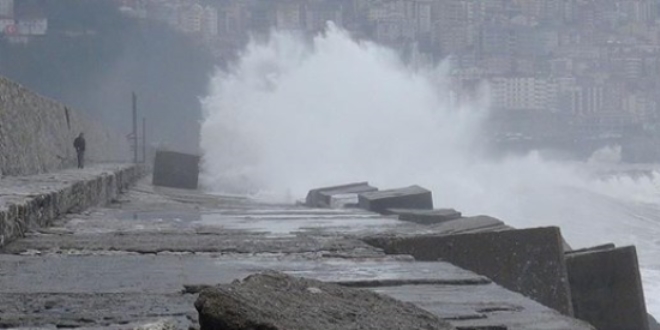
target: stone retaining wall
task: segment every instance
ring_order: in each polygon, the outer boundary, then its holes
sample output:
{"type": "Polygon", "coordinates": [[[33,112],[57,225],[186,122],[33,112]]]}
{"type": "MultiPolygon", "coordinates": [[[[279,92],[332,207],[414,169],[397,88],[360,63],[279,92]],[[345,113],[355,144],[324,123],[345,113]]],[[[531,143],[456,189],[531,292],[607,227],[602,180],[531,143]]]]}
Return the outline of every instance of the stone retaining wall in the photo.
{"type": "Polygon", "coordinates": [[[69,212],[78,212],[92,206],[108,203],[143,175],[143,171],[140,166],[125,164],[123,165],[101,165],[83,170],[68,170],[56,173],[44,174],[22,177],[8,177],[0,180],[0,247],[19,237],[23,236],[28,229],[49,226],[54,219],[69,212]]]}
{"type": "Polygon", "coordinates": [[[86,158],[87,162],[124,162],[130,155],[128,141],[123,135],[112,132],[101,125],[86,118],[80,113],[52,100],[45,98],[10,80],[0,77],[0,176],[28,175],[47,172],[74,166],[76,157],[72,142],[80,132],[84,132],[87,145],[86,158]]]}

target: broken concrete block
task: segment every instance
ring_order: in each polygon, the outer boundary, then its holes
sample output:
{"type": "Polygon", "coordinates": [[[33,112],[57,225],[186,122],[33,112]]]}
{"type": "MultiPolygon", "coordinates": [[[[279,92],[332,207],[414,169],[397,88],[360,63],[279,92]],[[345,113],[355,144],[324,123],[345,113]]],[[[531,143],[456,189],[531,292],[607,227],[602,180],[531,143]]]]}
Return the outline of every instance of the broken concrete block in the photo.
{"type": "Polygon", "coordinates": [[[197,189],[198,185],[199,167],[200,156],[169,151],[157,151],[154,162],[153,175],[153,185],[177,188],[193,189],[197,189]]]}
{"type": "MultiPolygon", "coordinates": [[[[490,278],[498,284],[510,290],[518,292],[566,315],[572,316],[573,310],[571,302],[564,257],[562,239],[559,228],[550,227],[450,235],[429,235],[409,237],[389,237],[383,236],[364,239],[369,244],[381,248],[388,254],[410,254],[417,260],[428,261],[442,260],[490,278]]],[[[459,223],[463,220],[457,220],[446,223],[455,222],[459,223]]]]}
{"type": "Polygon", "coordinates": [[[377,191],[379,189],[369,185],[368,182],[360,182],[358,183],[353,183],[344,185],[320,188],[311,190],[309,192],[306,199],[306,205],[310,207],[327,207],[340,206],[347,204],[351,204],[354,199],[357,204],[357,194],[367,192],[377,191]]]}
{"type": "Polygon", "coordinates": [[[435,224],[457,219],[462,217],[461,213],[453,209],[440,209],[428,210],[406,209],[388,209],[387,213],[398,215],[399,220],[412,222],[422,224],[435,224]]]}
{"type": "Polygon", "coordinates": [[[339,329],[354,330],[447,329],[454,329],[451,325],[432,314],[410,303],[404,303],[389,297],[366,290],[345,287],[320,281],[293,277],[277,272],[267,272],[247,277],[243,281],[202,290],[195,304],[199,315],[200,329],[251,330],[257,329],[280,330],[324,330],[339,329]]]}
{"type": "Polygon", "coordinates": [[[566,263],[570,288],[572,293],[575,316],[590,323],[600,330],[631,330],[635,329],[646,330],[650,326],[645,304],[636,251],[634,245],[620,248],[595,250],[581,253],[566,254],[566,263]]]}
{"type": "Polygon", "coordinates": [[[388,214],[388,209],[421,209],[429,210],[433,209],[432,192],[417,185],[414,185],[409,187],[403,188],[363,193],[359,194],[359,207],[366,210],[384,214],[388,214]]]}

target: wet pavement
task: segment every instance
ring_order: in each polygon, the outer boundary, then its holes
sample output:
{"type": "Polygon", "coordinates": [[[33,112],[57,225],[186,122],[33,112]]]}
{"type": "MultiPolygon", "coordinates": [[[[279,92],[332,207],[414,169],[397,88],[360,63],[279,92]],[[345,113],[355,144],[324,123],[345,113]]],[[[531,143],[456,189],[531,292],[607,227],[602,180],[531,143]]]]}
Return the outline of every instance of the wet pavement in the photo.
{"type": "Polygon", "coordinates": [[[371,289],[420,306],[460,327],[505,326],[509,329],[590,329],[587,325],[561,315],[516,293],[505,290],[484,277],[443,262],[416,262],[409,256],[392,256],[366,244],[359,238],[376,234],[414,234],[440,232],[448,233],[469,231],[478,228],[506,228],[495,220],[475,218],[460,227],[455,223],[427,226],[405,222],[359,210],[310,209],[298,206],[271,204],[239,197],[207,195],[200,192],[154,187],[145,179],[114,203],[60,219],[53,226],[35,231],[3,248],[0,255],[0,327],[87,328],[153,328],[197,328],[197,314],[194,308],[195,292],[184,288],[227,283],[262,270],[278,270],[290,274],[371,289]]]}

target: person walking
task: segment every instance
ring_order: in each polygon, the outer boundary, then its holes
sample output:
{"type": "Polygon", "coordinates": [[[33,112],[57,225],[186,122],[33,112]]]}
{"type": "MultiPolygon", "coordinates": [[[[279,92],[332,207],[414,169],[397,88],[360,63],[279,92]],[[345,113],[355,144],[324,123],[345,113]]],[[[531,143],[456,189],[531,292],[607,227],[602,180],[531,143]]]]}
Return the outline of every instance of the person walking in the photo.
{"type": "Polygon", "coordinates": [[[84,168],[84,156],[86,145],[84,137],[84,134],[81,132],[79,136],[75,139],[73,144],[76,151],[77,155],[78,168],[80,169],[84,168]]]}

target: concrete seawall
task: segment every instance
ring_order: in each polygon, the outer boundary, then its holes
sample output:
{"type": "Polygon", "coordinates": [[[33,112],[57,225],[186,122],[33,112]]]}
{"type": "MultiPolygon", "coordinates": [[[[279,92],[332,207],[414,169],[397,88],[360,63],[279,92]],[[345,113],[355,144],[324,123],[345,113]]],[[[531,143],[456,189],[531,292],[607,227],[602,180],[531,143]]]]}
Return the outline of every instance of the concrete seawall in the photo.
{"type": "Polygon", "coordinates": [[[65,170],[60,172],[19,177],[6,177],[0,180],[0,247],[23,235],[28,229],[44,227],[50,225],[54,219],[69,212],[78,212],[91,206],[106,204],[136,181],[143,173],[142,168],[131,164],[107,164],[94,166],[80,170],[75,169],[65,170]]]}
{"type": "Polygon", "coordinates": [[[124,162],[130,154],[127,140],[123,135],[111,131],[74,110],[53,100],[41,96],[18,84],[8,80],[0,76],[0,176],[28,175],[53,171],[74,166],[76,156],[72,144],[73,140],[80,132],[84,132],[87,144],[86,158],[88,162],[124,162]]]}

